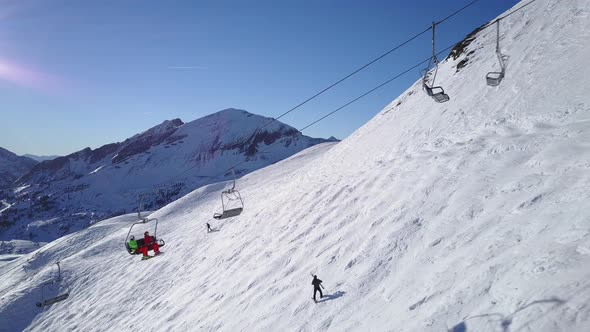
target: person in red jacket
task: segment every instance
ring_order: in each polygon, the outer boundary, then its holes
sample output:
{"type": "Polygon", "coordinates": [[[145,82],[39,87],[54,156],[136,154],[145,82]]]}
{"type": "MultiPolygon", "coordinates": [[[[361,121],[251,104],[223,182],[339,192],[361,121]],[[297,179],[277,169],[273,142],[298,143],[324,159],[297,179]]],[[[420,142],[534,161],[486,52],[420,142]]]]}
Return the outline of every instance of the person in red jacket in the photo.
{"type": "Polygon", "coordinates": [[[151,249],[153,250],[155,255],[159,255],[160,254],[159,247],[158,243],[156,242],[152,236],[150,236],[148,231],[147,230],[144,234],[144,244],[148,250],[151,249]]]}

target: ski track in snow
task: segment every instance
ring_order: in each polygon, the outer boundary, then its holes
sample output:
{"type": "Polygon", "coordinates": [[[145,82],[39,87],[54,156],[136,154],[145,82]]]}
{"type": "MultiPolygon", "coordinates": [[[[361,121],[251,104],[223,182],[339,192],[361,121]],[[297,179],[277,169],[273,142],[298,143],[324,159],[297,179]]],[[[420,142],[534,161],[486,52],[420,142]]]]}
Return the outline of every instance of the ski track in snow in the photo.
{"type": "Polygon", "coordinates": [[[4,263],[0,280],[0,331],[121,331],[125,330],[220,331],[584,331],[590,330],[590,130],[590,97],[584,84],[590,76],[590,68],[584,65],[590,55],[590,1],[540,0],[502,22],[502,52],[509,56],[507,76],[499,87],[486,87],[484,74],[496,67],[492,29],[485,30],[468,48],[478,50],[458,74],[451,61],[442,64],[439,72],[440,82],[452,99],[446,104],[436,104],[425,96],[418,83],[343,142],[317,145],[281,162],[244,176],[236,182],[246,208],[240,217],[218,221],[210,217],[220,209],[219,192],[232,183],[206,185],[150,215],[159,219],[158,235],[166,240],[164,255],[145,262],[126,253],[122,242],[135,215],[113,218],[57,240],[29,255],[4,263]],[[39,311],[33,304],[39,300],[41,283],[56,274],[54,262],[60,258],[71,292],[70,299],[39,311]],[[326,298],[314,305],[310,273],[316,273],[324,282],[326,298]],[[206,221],[220,232],[205,233],[206,221]]]}

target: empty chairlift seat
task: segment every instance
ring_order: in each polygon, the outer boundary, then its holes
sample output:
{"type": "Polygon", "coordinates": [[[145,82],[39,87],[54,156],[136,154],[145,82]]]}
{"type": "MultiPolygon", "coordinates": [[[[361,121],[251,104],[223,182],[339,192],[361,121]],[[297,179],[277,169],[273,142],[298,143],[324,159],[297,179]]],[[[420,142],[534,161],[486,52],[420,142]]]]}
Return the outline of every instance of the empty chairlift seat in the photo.
{"type": "Polygon", "coordinates": [[[450,97],[445,93],[443,88],[439,86],[434,87],[430,87],[425,83],[423,83],[423,87],[424,89],[430,97],[432,97],[435,101],[439,103],[443,103],[450,100],[450,97]]]}
{"type": "Polygon", "coordinates": [[[435,49],[435,30],[436,24],[434,21],[432,24],[432,56],[429,62],[428,67],[422,70],[422,86],[426,93],[431,97],[438,103],[443,103],[449,101],[450,97],[445,93],[444,89],[440,86],[434,86],[438,69],[438,62],[435,49]],[[432,75],[432,81],[429,85],[429,79],[432,75]]]}
{"type": "Polygon", "coordinates": [[[500,72],[490,72],[486,75],[486,79],[487,85],[492,86],[498,86],[504,78],[505,74],[505,66],[503,56],[501,53],[499,44],[500,36],[499,30],[500,18],[496,22],[496,54],[499,62],[500,68],[500,72]]]}
{"type": "Polygon", "coordinates": [[[57,277],[53,280],[48,282],[43,283],[41,287],[41,300],[35,304],[36,306],[41,308],[42,307],[51,305],[65,300],[69,297],[70,293],[70,288],[68,283],[62,278],[60,265],[58,264],[61,262],[56,262],[58,269],[58,273],[57,277]]]}
{"type": "Polygon", "coordinates": [[[222,213],[214,213],[213,218],[220,220],[237,216],[241,214],[243,210],[243,201],[240,194],[238,190],[235,189],[236,181],[235,172],[232,167],[233,183],[232,188],[222,191],[221,195],[222,207],[222,213]]]}
{"type": "Polygon", "coordinates": [[[486,80],[488,85],[491,86],[498,86],[501,82],[504,77],[504,72],[491,72],[486,75],[486,80]]]}
{"type": "Polygon", "coordinates": [[[233,217],[237,216],[241,214],[243,210],[243,201],[240,194],[237,190],[233,189],[229,189],[222,192],[221,196],[222,204],[222,213],[215,213],[213,217],[216,219],[224,219],[233,217]]]}

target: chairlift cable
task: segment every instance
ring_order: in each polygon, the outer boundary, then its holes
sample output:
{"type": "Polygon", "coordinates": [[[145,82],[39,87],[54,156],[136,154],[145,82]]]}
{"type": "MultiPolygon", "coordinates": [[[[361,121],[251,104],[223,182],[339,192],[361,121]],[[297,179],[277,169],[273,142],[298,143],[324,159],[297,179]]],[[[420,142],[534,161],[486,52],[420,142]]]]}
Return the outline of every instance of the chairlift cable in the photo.
{"type": "MultiPolygon", "coordinates": [[[[432,56],[418,63],[379,85],[359,96],[350,101],[307,125],[303,127],[294,134],[291,134],[292,138],[298,135],[303,131],[323,120],[333,114],[343,109],[353,103],[363,98],[384,86],[392,82],[400,77],[417,68],[432,59],[432,56]]],[[[437,53],[436,55],[440,55],[458,45],[461,42],[457,42],[437,53]]],[[[223,173],[225,173],[231,169],[236,167],[246,162],[247,161],[240,161],[229,168],[223,173]]],[[[269,151],[270,147],[262,150],[258,153],[263,153],[269,151]]]]}
{"type": "Polygon", "coordinates": [[[461,8],[449,15],[443,19],[435,23],[438,24],[442,23],[456,15],[466,9],[478,2],[482,0],[475,0],[461,8]]]}
{"type": "MultiPolygon", "coordinates": [[[[343,109],[353,103],[363,98],[379,89],[384,86],[392,82],[402,76],[415,69],[432,59],[432,57],[429,57],[393,77],[368,91],[350,101],[316,120],[298,130],[298,132],[292,135],[293,137],[300,134],[303,131],[323,120],[333,114],[343,109]]],[[[452,45],[437,53],[436,55],[440,55],[456,46],[459,42],[452,45]]],[[[241,161],[232,167],[236,167],[240,165],[246,161],[241,161]]],[[[259,152],[264,153],[270,149],[270,147],[259,152]]]]}
{"type": "MultiPolygon", "coordinates": [[[[431,26],[416,34],[412,37],[401,43],[370,61],[352,72],[346,76],[332,84],[326,88],[307,99],[296,106],[285,112],[277,117],[272,119],[271,121],[277,120],[288,114],[293,111],[319,96],[339,84],[378,61],[424,34],[434,28],[431,26]]],[[[440,21],[436,22],[437,25],[442,23],[458,14],[481,0],[474,0],[472,2],[457,10],[440,21]]]]}
{"type": "MultiPolygon", "coordinates": [[[[323,120],[333,114],[339,111],[353,103],[359,100],[372,93],[395,80],[413,70],[419,67],[425,63],[432,59],[432,57],[429,57],[395,76],[361,95],[341,106],[300,129],[300,132],[323,120]]],[[[452,45],[437,53],[437,55],[443,54],[445,52],[451,49],[459,43],[456,43],[452,45]]]]}
{"type": "MultiPolygon", "coordinates": [[[[271,119],[260,126],[254,131],[255,134],[262,128],[275,121],[281,118],[304,105],[351,77],[375,63],[395,51],[402,47],[434,28],[431,26],[420,32],[389,50],[363,65],[344,77],[315,94],[277,117],[271,119]]],[[[458,14],[481,0],[475,0],[470,3],[450,14],[446,17],[436,23],[437,24],[442,23],[458,14]]]]}
{"type": "MultiPolygon", "coordinates": [[[[300,132],[321,121],[331,115],[341,110],[347,106],[355,102],[373,92],[384,86],[403,75],[420,66],[426,62],[432,60],[432,57],[428,57],[430,58],[426,59],[383,83],[352,100],[340,107],[316,120],[315,121],[300,129],[299,132],[300,132]]],[[[494,22],[501,20],[519,11],[537,0],[532,0],[515,10],[495,20],[494,22]]],[[[435,24],[441,23],[448,19],[460,11],[470,6],[480,0],[476,0],[462,8],[462,9],[442,20],[435,24]]],[[[435,54],[435,56],[440,55],[458,45],[460,42],[454,44],[435,54]]],[[[481,29],[483,30],[487,29],[489,25],[481,29]]],[[[434,40],[433,43],[434,46],[434,40]]]]}
{"type": "MultiPolygon", "coordinates": [[[[432,27],[429,27],[391,49],[380,55],[369,62],[363,65],[349,74],[317,93],[307,99],[289,110],[283,113],[277,117],[268,122],[271,122],[277,120],[281,118],[302,106],[341,83],[361,71],[395,51],[402,47],[429,31],[432,27]]],[[[266,124],[262,125],[266,127],[266,124]]]]}

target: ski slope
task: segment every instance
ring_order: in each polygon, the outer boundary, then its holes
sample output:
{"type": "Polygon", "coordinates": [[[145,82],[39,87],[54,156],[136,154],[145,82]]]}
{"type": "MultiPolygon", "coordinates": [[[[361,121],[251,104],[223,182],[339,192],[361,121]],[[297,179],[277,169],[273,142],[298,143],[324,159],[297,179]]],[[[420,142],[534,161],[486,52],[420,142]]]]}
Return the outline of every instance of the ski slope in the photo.
{"type": "Polygon", "coordinates": [[[201,331],[590,331],[590,101],[587,81],[590,76],[590,0],[539,0],[502,22],[502,52],[509,57],[506,77],[499,87],[486,87],[485,74],[496,68],[494,29],[482,30],[467,48],[472,53],[466,67],[457,72],[456,66],[463,58],[442,62],[437,80],[452,99],[441,105],[426,97],[418,82],[343,142],[318,144],[278,163],[246,175],[236,182],[246,208],[239,217],[218,221],[211,218],[220,208],[220,192],[232,183],[219,183],[202,187],[150,215],[159,220],[158,235],[166,241],[162,255],[146,261],[126,253],[123,242],[135,215],[115,217],[61,238],[20,259],[0,263],[0,331],[201,331]],[[40,295],[40,285],[56,274],[54,262],[60,260],[70,292],[69,299],[41,310],[34,306],[40,295]],[[324,281],[327,296],[317,304],[312,303],[311,272],[324,281]],[[206,234],[205,222],[220,231],[206,234]]]}

